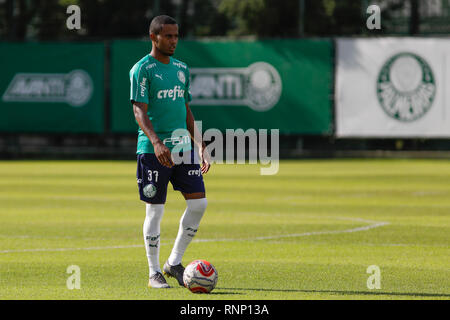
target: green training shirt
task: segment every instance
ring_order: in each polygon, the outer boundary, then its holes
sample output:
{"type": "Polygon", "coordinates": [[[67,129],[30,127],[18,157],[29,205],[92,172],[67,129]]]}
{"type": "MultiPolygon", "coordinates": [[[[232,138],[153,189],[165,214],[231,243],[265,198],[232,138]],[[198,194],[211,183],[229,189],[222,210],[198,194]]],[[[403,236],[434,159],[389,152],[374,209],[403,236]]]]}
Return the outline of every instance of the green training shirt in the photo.
{"type": "MultiPolygon", "coordinates": [[[[153,125],[155,132],[159,138],[171,151],[176,145],[178,150],[182,150],[186,151],[191,149],[191,144],[190,135],[187,130],[186,121],[186,109],[185,104],[193,100],[189,91],[189,71],[186,64],[171,57],[169,64],[164,64],[148,54],[135,64],[130,71],[130,100],[148,104],[148,110],[147,114],[153,125]]],[[[138,133],[137,154],[148,153],[154,153],[153,145],[140,127],[138,133]]]]}

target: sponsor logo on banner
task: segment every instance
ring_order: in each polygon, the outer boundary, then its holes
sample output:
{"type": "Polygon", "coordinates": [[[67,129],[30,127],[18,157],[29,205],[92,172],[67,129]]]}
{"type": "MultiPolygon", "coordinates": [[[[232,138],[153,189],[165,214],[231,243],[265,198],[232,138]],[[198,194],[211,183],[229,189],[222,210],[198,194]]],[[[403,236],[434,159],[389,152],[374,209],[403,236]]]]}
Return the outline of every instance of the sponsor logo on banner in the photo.
{"type": "Polygon", "coordinates": [[[397,120],[405,122],[412,122],[424,116],[432,106],[436,95],[436,82],[431,68],[427,62],[421,57],[412,53],[405,52],[397,54],[390,58],[383,66],[378,76],[377,83],[377,97],[380,104],[384,111],[391,117],[397,120]]]}
{"type": "Polygon", "coordinates": [[[225,106],[247,106],[256,111],[267,111],[274,107],[278,102],[280,98],[282,90],[282,83],[281,78],[277,70],[271,65],[265,62],[256,62],[245,68],[194,68],[190,69],[192,79],[191,83],[192,105],[225,106]]]}
{"type": "Polygon", "coordinates": [[[67,74],[57,73],[19,73],[15,75],[2,97],[2,100],[6,102],[43,102],[66,103],[75,107],[80,107],[86,104],[91,98],[93,91],[93,83],[89,74],[82,70],[74,70],[67,74]]]}

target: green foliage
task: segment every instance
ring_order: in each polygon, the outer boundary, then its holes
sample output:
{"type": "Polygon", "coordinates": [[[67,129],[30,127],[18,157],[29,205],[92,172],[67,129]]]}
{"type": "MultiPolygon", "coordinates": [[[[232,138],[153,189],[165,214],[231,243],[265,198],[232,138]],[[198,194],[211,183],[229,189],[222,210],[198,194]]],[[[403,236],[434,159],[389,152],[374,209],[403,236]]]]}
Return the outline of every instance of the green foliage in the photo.
{"type": "Polygon", "coordinates": [[[223,0],[219,8],[220,12],[224,13],[232,22],[232,27],[228,32],[229,35],[255,35],[259,37],[291,37],[296,36],[298,32],[299,14],[298,0],[288,0],[284,1],[272,0],[247,0],[243,1],[235,0],[223,0]]]}
{"type": "MultiPolygon", "coordinates": [[[[134,38],[147,36],[147,31],[150,20],[158,14],[165,14],[175,17],[181,26],[180,33],[182,37],[240,36],[272,37],[323,36],[369,34],[365,26],[366,10],[369,0],[354,0],[350,1],[332,0],[183,0],[176,1],[156,0],[145,1],[139,0],[49,0],[44,1],[18,0],[4,0],[0,8],[0,39],[17,40],[61,40],[106,39],[130,37],[134,38]],[[78,31],[66,30],[66,7],[71,4],[76,4],[80,6],[82,14],[82,29],[78,31]],[[301,14],[301,3],[304,3],[304,14],[301,14]]],[[[421,10],[425,2],[416,0],[401,1],[389,0],[379,0],[374,2],[383,5],[383,31],[375,34],[388,34],[393,32],[414,33],[420,32],[421,10]],[[411,11],[404,17],[398,18],[398,13],[403,12],[409,2],[411,11]]],[[[443,11],[448,12],[448,6],[443,5],[443,11]]],[[[444,15],[439,21],[445,24],[444,15]]]]}
{"type": "Polygon", "coordinates": [[[266,9],[264,4],[264,0],[223,0],[219,7],[219,11],[225,14],[231,20],[235,19],[235,23],[236,27],[228,33],[232,34],[241,35],[248,34],[252,34],[256,32],[257,25],[263,17],[262,15],[266,9]]]}

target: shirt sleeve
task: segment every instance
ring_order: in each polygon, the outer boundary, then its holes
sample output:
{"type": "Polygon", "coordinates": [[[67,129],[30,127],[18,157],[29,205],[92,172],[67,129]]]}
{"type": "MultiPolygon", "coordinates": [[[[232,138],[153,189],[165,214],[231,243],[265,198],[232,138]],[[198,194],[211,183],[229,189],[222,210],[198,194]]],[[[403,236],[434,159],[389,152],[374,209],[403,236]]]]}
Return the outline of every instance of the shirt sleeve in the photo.
{"type": "Polygon", "coordinates": [[[130,101],[134,101],[149,104],[148,89],[149,82],[147,73],[145,69],[142,64],[140,65],[135,65],[130,71],[130,101]]]}
{"type": "Polygon", "coordinates": [[[186,103],[190,103],[188,102],[192,101],[192,96],[190,88],[190,73],[188,70],[187,74],[187,78],[186,81],[184,97],[186,103]]]}

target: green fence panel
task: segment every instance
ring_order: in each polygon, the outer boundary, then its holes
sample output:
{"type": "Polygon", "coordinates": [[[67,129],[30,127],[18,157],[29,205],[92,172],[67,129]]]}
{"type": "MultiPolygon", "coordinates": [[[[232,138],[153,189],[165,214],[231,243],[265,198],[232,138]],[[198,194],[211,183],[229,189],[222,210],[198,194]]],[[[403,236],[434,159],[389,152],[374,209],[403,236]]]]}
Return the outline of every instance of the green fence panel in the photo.
{"type": "Polygon", "coordinates": [[[0,43],[0,60],[2,64],[0,80],[0,132],[87,133],[102,133],[104,129],[104,56],[105,52],[103,43],[0,43]]]}
{"type": "Polygon", "coordinates": [[[136,132],[138,127],[135,120],[129,98],[130,96],[130,85],[129,72],[133,65],[151,51],[151,42],[131,40],[117,40],[112,42],[110,50],[111,54],[110,74],[111,108],[110,120],[111,122],[111,131],[123,133],[132,132],[136,132]]]}
{"type": "MultiPolygon", "coordinates": [[[[243,41],[180,41],[174,57],[187,63],[191,72],[191,92],[194,98],[191,105],[195,118],[203,121],[203,130],[210,128],[217,128],[221,130],[241,128],[245,130],[250,128],[259,129],[279,129],[282,134],[332,134],[332,105],[331,101],[333,72],[333,45],[331,40],[290,39],[286,40],[243,41]]],[[[111,129],[115,132],[131,132],[137,129],[129,101],[129,70],[138,60],[150,52],[151,43],[147,41],[120,40],[112,42],[111,89],[111,129]]]]}

